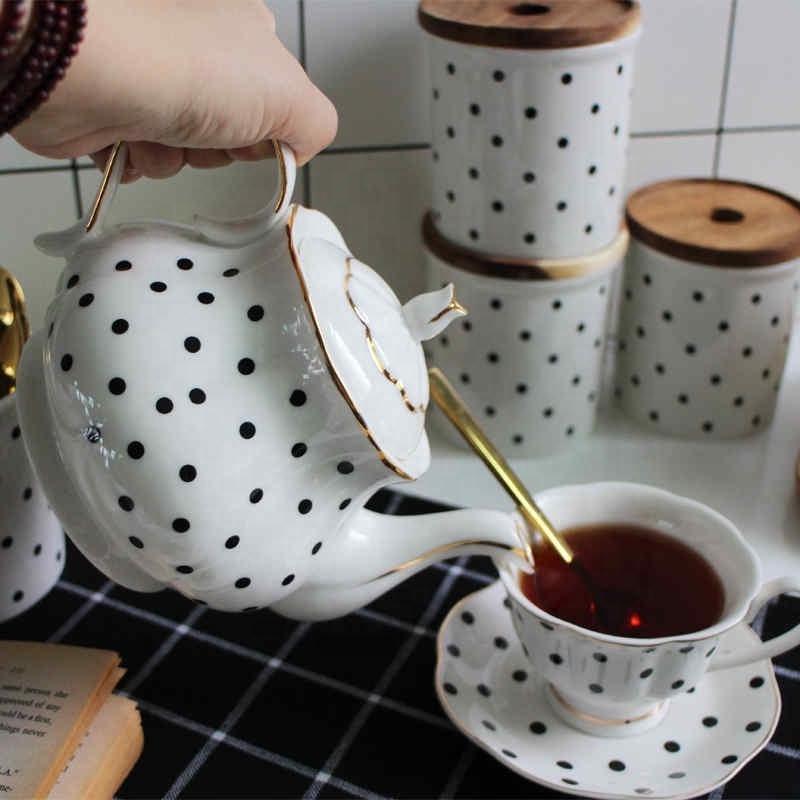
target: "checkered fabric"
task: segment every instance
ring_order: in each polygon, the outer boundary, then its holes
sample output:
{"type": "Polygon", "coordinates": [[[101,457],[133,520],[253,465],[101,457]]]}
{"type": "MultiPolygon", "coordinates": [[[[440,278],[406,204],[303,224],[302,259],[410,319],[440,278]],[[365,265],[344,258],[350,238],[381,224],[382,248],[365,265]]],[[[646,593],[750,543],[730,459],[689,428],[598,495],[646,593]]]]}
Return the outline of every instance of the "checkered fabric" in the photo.
{"type": "MultiPolygon", "coordinates": [[[[462,736],[444,715],[434,693],[435,639],[438,627],[453,603],[493,581],[496,573],[488,558],[459,559],[431,566],[359,612],[337,620],[313,624],[292,622],[267,611],[235,615],[207,610],[175,593],[135,594],[108,581],[70,545],[64,577],[46,598],[19,618],[0,626],[0,638],[59,642],[118,650],[128,672],[118,688],[139,703],[145,732],[145,752],[118,793],[120,800],[151,798],[423,798],[567,798],[516,775],[462,736]]],[[[775,661],[783,702],[782,717],[772,742],[737,775],[706,798],[800,798],[800,649],[775,661]]],[[[800,598],[784,596],[773,603],[759,621],[765,638],[786,629],[800,614],[800,598]]],[[[375,510],[404,515],[443,510],[443,506],[383,490],[369,504],[375,510]]]]}

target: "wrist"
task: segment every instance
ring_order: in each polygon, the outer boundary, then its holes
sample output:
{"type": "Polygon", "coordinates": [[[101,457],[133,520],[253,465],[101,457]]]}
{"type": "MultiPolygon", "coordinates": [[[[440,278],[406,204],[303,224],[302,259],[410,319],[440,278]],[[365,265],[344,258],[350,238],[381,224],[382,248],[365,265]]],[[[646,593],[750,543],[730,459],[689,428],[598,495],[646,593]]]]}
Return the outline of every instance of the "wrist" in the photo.
{"type": "Polygon", "coordinates": [[[10,0],[5,0],[4,6],[12,9],[16,23],[24,22],[24,34],[17,45],[9,44],[9,55],[13,56],[13,62],[4,83],[0,82],[0,134],[8,131],[23,121],[40,105],[48,99],[53,88],[63,77],[66,69],[78,48],[86,20],[86,0],[31,0],[23,4],[10,0]],[[23,6],[29,7],[27,18],[23,6]]]}

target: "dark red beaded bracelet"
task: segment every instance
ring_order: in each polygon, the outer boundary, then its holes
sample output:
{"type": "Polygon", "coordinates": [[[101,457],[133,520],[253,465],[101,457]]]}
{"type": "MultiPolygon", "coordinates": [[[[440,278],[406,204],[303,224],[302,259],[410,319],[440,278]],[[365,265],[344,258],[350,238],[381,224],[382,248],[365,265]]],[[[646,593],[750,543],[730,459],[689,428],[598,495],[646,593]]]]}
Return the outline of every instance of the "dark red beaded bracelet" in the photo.
{"type": "Polygon", "coordinates": [[[25,16],[25,0],[5,0],[0,18],[0,62],[6,61],[12,53],[14,53],[21,40],[23,32],[23,23],[25,16]]]}
{"type": "Polygon", "coordinates": [[[86,22],[86,0],[34,0],[31,11],[31,19],[28,29],[29,44],[13,75],[0,93],[0,134],[5,133],[23,121],[47,99],[55,86],[64,75],[67,67],[78,49],[86,22]]]}

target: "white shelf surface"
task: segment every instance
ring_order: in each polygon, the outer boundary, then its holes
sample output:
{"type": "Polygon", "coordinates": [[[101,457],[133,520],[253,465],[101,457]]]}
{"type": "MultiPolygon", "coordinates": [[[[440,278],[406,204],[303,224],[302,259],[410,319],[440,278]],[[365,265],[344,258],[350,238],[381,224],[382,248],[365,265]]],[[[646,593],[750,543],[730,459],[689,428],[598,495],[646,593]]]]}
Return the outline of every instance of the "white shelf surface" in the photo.
{"type": "MultiPolygon", "coordinates": [[[[516,459],[504,454],[532,493],[560,485],[601,481],[629,481],[653,485],[701,501],[729,518],[759,554],[764,580],[784,575],[800,575],[800,503],[795,484],[795,464],[800,448],[800,344],[796,330],[791,344],[773,421],[765,431],[749,437],[734,440],[707,442],[683,440],[652,434],[625,418],[607,398],[601,404],[595,433],[558,456],[533,459],[516,459]]],[[[444,416],[430,408],[428,429],[432,447],[432,463],[426,474],[413,483],[392,487],[407,494],[460,506],[512,509],[514,505],[477,456],[450,444],[437,432],[444,416]]]]}

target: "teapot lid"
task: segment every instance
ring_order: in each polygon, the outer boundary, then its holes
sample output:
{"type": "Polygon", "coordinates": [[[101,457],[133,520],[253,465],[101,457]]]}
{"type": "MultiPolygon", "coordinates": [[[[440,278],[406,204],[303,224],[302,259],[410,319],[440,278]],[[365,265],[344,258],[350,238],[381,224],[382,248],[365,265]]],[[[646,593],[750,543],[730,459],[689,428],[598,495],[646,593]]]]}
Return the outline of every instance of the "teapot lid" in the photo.
{"type": "Polygon", "coordinates": [[[353,256],[335,225],[323,213],[294,205],[287,226],[291,256],[322,348],[334,381],[385,465],[402,478],[412,481],[424,473],[429,464],[430,452],[424,425],[429,393],[426,365],[420,341],[436,335],[455,317],[466,312],[454,299],[452,287],[417,297],[403,306],[387,283],[373,270],[353,256]]]}

